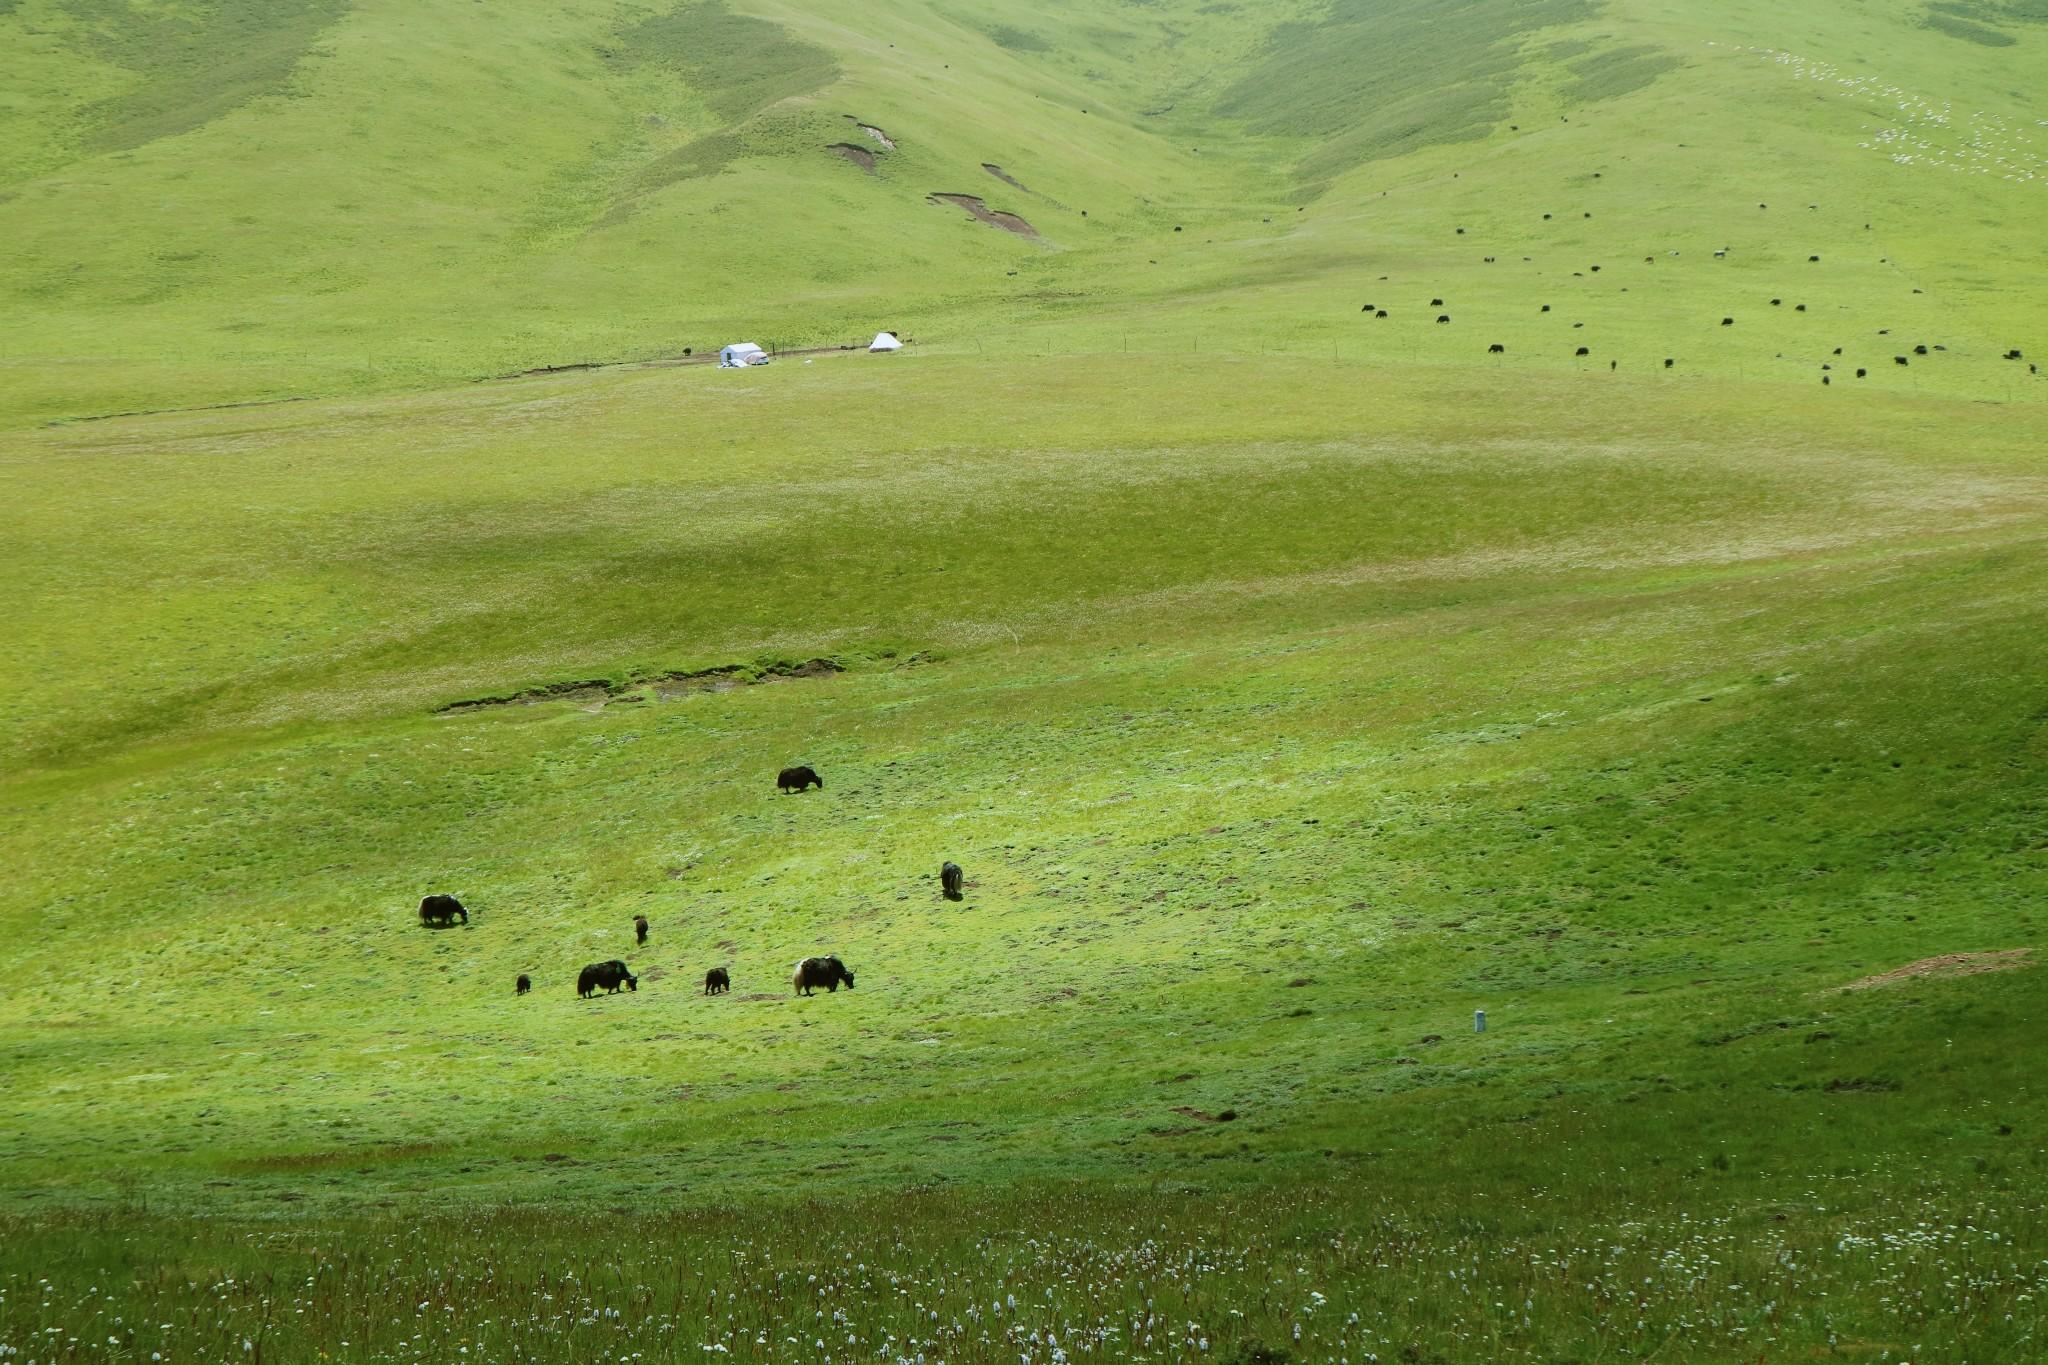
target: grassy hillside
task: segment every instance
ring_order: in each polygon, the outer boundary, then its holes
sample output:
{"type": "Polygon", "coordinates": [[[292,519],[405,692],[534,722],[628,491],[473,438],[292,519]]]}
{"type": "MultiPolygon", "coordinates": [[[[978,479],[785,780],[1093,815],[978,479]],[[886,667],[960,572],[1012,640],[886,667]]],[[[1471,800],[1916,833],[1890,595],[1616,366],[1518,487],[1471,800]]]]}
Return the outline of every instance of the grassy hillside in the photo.
{"type": "Polygon", "coordinates": [[[0,1357],[91,1358],[1183,1360],[2036,1359],[2048,1260],[2035,1052],[2048,778],[2041,272],[2043,14],[2031,3],[1685,7],[1656,0],[1281,5],[570,0],[553,6],[0,0],[0,595],[0,1357]],[[796,356],[743,372],[667,362],[736,339],[831,345],[886,325],[916,338],[905,353],[796,356]],[[790,965],[822,951],[847,960],[855,989],[796,999],[790,965]],[[579,966],[629,959],[638,991],[577,999],[579,966]],[[427,891],[460,895],[467,925],[420,926],[427,891]],[[479,383],[479,376],[597,359],[650,362],[479,383]],[[824,790],[778,795],[776,769],[813,763],[824,790]],[[965,865],[965,901],[939,897],[942,860],[965,865]],[[1029,222],[1004,232],[945,194],[1029,222]]]}
{"type": "Polygon", "coordinates": [[[1654,0],[1461,5],[1455,24],[1414,2],[1234,8],[1175,0],[1142,6],[963,7],[890,0],[849,10],[769,0],[669,5],[593,0],[509,13],[472,5],[22,0],[0,15],[0,270],[6,410],[20,418],[77,415],[281,395],[395,388],[554,364],[699,352],[743,335],[786,344],[839,343],[895,326],[931,345],[996,353],[1174,348],[1481,364],[1497,342],[1511,366],[1660,369],[1817,381],[1826,362],[1842,380],[2010,400],[2044,392],[2006,350],[2048,351],[2027,284],[2041,273],[2048,144],[2037,88],[2048,31],[2029,7],[1717,5],[1712,16],[1654,0]],[[1030,223],[1036,239],[992,229],[933,194],[977,195],[1030,223]],[[875,158],[869,171],[829,149],[842,143],[875,158]]]}
{"type": "MultiPolygon", "coordinates": [[[[1955,1335],[1880,1298],[1893,1272],[1855,1251],[1922,1204],[2005,1206],[2004,1245],[2034,1255],[2043,1102],[2028,1062],[2041,865],[2041,429],[1977,405],[1895,397],[1848,415],[1818,389],[1414,372],[1392,389],[1350,366],[1231,361],[1225,402],[1194,358],[1135,359],[1126,367],[857,356],[732,375],[706,369],[563,377],[423,397],[65,426],[12,442],[8,581],[50,574],[6,683],[20,700],[1,849],[10,944],[0,971],[14,1227],[94,1275],[129,1254],[40,1208],[319,1213],[291,1243],[310,1277],[374,1230],[325,1218],[439,1206],[498,1264],[526,1234],[460,1211],[496,1203],[732,1210],[674,1235],[816,1270],[828,1253],[779,1233],[778,1199],[829,1196],[844,1227],[899,1217],[890,1190],[950,1191],[883,1261],[900,1275],[969,1264],[954,1236],[1029,1225],[1033,1199],[1079,1199],[1071,1254],[1151,1236],[1196,1258],[1399,1223],[1421,1258],[1389,1280],[1376,1260],[1318,1259],[1319,1292],[1448,1360],[1483,1304],[1400,1305],[1480,1234],[1510,1251],[1480,1281],[1545,1303],[1506,1337],[1539,1355],[1667,1338],[1710,1359],[1747,1332],[1955,1335]],[[1626,1235],[1651,1262],[1686,1256],[1692,1218],[1820,1268],[1774,1286],[1796,1323],[1747,1300],[1669,1300],[1632,1328],[1592,1284],[1533,1286],[1509,1265],[1626,1235]],[[2019,970],[1838,989],[1926,957],[2015,950],[2019,970]],[[788,964],[814,950],[842,954],[858,988],[796,1001],[788,964]],[[575,968],[620,955],[641,973],[638,993],[576,1000],[575,968]],[[412,908],[428,888],[462,896],[469,926],[422,930],[412,908]],[[776,795],[774,769],[800,758],[826,773],[823,792],[776,795]],[[1116,1204],[1143,1187],[1202,1195],[1179,1214],[1116,1204]],[[942,858],[969,870],[962,906],[936,894],[942,858]],[[817,657],[842,670],[776,680],[776,667],[817,657]],[[731,996],[698,993],[709,965],[733,968],[731,996]]],[[[314,1341],[389,1340],[350,1319],[365,1303],[453,1294],[477,1340],[515,1341],[425,1253],[317,1308],[314,1341]]],[[[1189,1313],[1205,1330],[1277,1343],[1303,1305],[1232,1318],[1272,1263],[1254,1258],[1189,1313]]],[[[2017,1359],[2040,1326],[2015,1267],[1984,1292],[1984,1338],[2017,1359]]],[[[610,1306],[685,1272],[628,1258],[610,1306]]],[[[131,1316],[184,1300],[140,1261],[131,1316]]],[[[638,1307],[606,1342],[659,1342],[660,1316],[638,1307]]],[[[1121,1321],[1114,1283],[1058,1310],[1121,1321]]],[[[1937,1243],[1896,1273],[1949,1275],[1959,1264],[1937,1243]]],[[[188,1252],[231,1277],[238,1233],[188,1252]]],[[[960,1359],[994,1358],[1009,1336],[954,1341],[960,1359]]]]}

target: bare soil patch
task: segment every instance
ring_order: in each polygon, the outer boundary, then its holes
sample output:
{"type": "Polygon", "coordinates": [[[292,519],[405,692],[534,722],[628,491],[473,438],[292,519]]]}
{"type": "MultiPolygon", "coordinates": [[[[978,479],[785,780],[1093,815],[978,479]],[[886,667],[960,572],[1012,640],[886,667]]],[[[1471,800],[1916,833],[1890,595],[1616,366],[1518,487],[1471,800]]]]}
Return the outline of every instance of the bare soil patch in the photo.
{"type": "Polygon", "coordinates": [[[876,155],[868,149],[851,143],[836,143],[828,146],[828,150],[852,162],[868,173],[874,173],[876,164],[876,155]]]}
{"type": "Polygon", "coordinates": [[[950,204],[963,209],[979,220],[1017,235],[1035,239],[1039,238],[1037,231],[1021,216],[1004,211],[990,209],[979,196],[956,193],[935,193],[928,197],[934,202],[950,204]]]}
{"type": "Polygon", "coordinates": [[[2027,947],[1987,952],[1947,954],[1924,959],[1848,983],[1837,989],[1844,991],[1871,989],[1919,979],[1949,977],[2019,969],[2031,964],[2031,951],[2027,947]]]}
{"type": "Polygon", "coordinates": [[[847,120],[855,124],[861,132],[869,137],[884,149],[895,150],[898,144],[879,127],[862,122],[852,115],[843,115],[847,120]]]}

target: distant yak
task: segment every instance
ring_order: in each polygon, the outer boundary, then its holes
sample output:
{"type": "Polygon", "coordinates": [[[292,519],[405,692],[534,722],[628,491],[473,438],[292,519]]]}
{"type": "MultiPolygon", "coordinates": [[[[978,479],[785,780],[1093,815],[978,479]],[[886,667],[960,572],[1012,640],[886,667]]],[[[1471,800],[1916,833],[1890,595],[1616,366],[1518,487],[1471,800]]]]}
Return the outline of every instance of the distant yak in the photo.
{"type": "Polygon", "coordinates": [[[728,970],[722,966],[708,970],[704,983],[704,994],[709,995],[729,993],[731,984],[728,970]]]}
{"type": "Polygon", "coordinates": [[[600,987],[608,993],[617,993],[622,986],[632,991],[637,991],[637,977],[630,973],[625,962],[618,960],[610,960],[605,962],[588,965],[579,974],[577,989],[579,997],[588,998],[600,987]]]}
{"type": "Polygon", "coordinates": [[[1734,325],[1734,320],[1732,316],[1724,316],[1720,325],[1726,327],[1734,325]]]}
{"type": "Polygon", "coordinates": [[[941,868],[942,895],[949,901],[959,901],[963,899],[963,873],[961,867],[956,863],[946,860],[941,868]]]}
{"type": "Polygon", "coordinates": [[[1375,311],[1375,319],[1386,319],[1389,315],[1387,311],[1383,309],[1375,311]]]}
{"type": "Polygon", "coordinates": [[[807,957],[795,965],[792,976],[792,984],[797,994],[807,996],[813,994],[816,987],[822,986],[834,994],[841,982],[851,989],[854,985],[854,976],[836,956],[807,957]]]}
{"type": "Polygon", "coordinates": [[[803,765],[785,768],[779,772],[777,780],[779,790],[784,793],[805,791],[813,785],[822,790],[823,785],[822,779],[813,768],[803,765]]]}
{"type": "Polygon", "coordinates": [[[636,944],[644,945],[648,939],[650,926],[647,918],[643,915],[636,915],[634,919],[636,938],[636,944]]]}
{"type": "Polygon", "coordinates": [[[435,893],[424,897],[420,903],[418,912],[421,924],[431,926],[449,926],[459,919],[465,925],[469,922],[466,910],[459,901],[451,895],[435,893]]]}
{"type": "Polygon", "coordinates": [[[1504,354],[1506,349],[1504,344],[1495,343],[1489,346],[1489,354],[1504,354]]]}
{"type": "Polygon", "coordinates": [[[1589,356],[1590,352],[1588,347],[1580,346],[1575,350],[1575,356],[1582,357],[1589,356]]]}
{"type": "Polygon", "coordinates": [[[529,993],[531,989],[531,981],[529,975],[521,973],[517,977],[515,983],[515,995],[523,995],[529,993]]]}
{"type": "Polygon", "coordinates": [[[1447,314],[1439,314],[1435,321],[1439,324],[1446,324],[1451,322],[1451,317],[1447,314]]]}

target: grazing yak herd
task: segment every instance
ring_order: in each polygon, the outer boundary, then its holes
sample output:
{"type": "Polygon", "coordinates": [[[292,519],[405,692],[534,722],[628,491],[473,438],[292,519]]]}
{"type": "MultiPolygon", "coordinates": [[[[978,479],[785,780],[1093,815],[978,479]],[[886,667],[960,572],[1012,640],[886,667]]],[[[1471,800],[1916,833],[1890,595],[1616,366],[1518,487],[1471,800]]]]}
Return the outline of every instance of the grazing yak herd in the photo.
{"type": "MultiPolygon", "coordinates": [[[[1359,311],[1378,321],[1390,320],[1394,313],[1389,307],[1373,302],[1364,302],[1359,311]]],[[[1825,386],[1831,385],[1834,363],[1820,363],[1820,383],[1825,386]]],[[[1506,356],[1508,349],[1506,343],[1495,341],[1486,346],[1489,356],[1506,356]]],[[[2024,351],[2015,347],[2004,351],[2001,358],[2007,361],[2025,361],[2024,351]]],[[[1590,346],[1578,344],[1572,352],[1574,359],[1588,359],[1593,354],[1590,346]]],[[[1726,260],[1734,248],[1725,246],[1711,251],[1714,260],[1726,260]]],[[[1427,302],[1431,311],[1447,307],[1445,297],[1433,296],[1427,302]]],[[[1433,321],[1439,325],[1452,324],[1450,312],[1435,312],[1433,321]]],[[[1892,356],[1895,366],[1905,367],[1913,363],[1907,354],[1892,356]]],[[[1724,328],[1736,327],[1736,319],[1733,315],[1720,317],[1719,325],[1724,328]]],[[[1926,357],[1931,353],[1927,344],[1912,347],[1912,355],[1926,357]]],[[[1661,367],[1666,370],[1674,369],[1678,363],[1676,357],[1663,357],[1661,367]]],[[[1808,254],[1808,265],[1820,265],[1822,258],[1819,254],[1808,254]]],[[[1868,367],[1857,367],[1854,372],[1857,379],[1868,377],[1868,367]]],[[[2038,364],[2027,362],[2028,374],[2039,375],[2038,364]]],[[[1776,297],[1769,300],[1771,307],[1782,307],[1784,298],[1776,297]]],[[[1538,311],[1546,315],[1552,311],[1550,303],[1542,303],[1538,311]]],[[[1807,313],[1807,304],[1798,302],[1793,309],[1799,313],[1807,313]]],[[[1644,257],[1646,264],[1655,265],[1659,257],[1653,254],[1644,257]]],[[[1598,264],[1589,264],[1586,270],[1598,274],[1603,267],[1598,264]]],[[[1618,370],[1619,360],[1609,359],[1610,371],[1618,370]]],[[[1456,227],[1455,235],[1465,236],[1465,227],[1456,227]]],[[[1843,354],[1842,347],[1836,347],[1833,353],[1837,358],[1843,354]]],[[[1933,352],[1946,351],[1946,346],[1934,345],[1933,352]]],[[[1889,336],[1890,328],[1879,330],[1879,336],[1889,336]]],[[[1483,260],[1491,265],[1497,257],[1485,256],[1483,260]]],[[[1588,271],[1573,271],[1574,277],[1583,277],[1588,271]]],[[[1768,203],[1758,203],[1757,209],[1767,211],[1768,203]]],[[[1552,213],[1542,213],[1544,221],[1552,218],[1552,213]]],[[[1670,250],[1669,256],[1680,256],[1679,250],[1670,250]]],[[[1584,327],[1584,322],[1573,323],[1574,328],[1584,327]]],[[[1808,204],[1809,209],[1819,209],[1819,204],[1808,204]]],[[[1522,260],[1526,262],[1534,258],[1525,255],[1522,260]]],[[[1870,230],[1871,224],[1865,223],[1865,231],[1870,230]]],[[[1390,277],[1381,275],[1382,282],[1390,277]]]]}
{"type": "MultiPolygon", "coordinates": [[[[837,955],[808,956],[795,964],[790,981],[798,996],[811,996],[818,987],[834,994],[842,984],[851,990],[856,978],[837,955]]],[[[639,979],[623,960],[614,959],[585,966],[577,976],[577,996],[586,1000],[599,993],[637,992],[639,979]]],[[[420,923],[428,928],[470,923],[467,911],[455,896],[435,892],[421,899],[418,912],[420,923]]],[[[778,790],[784,794],[824,788],[822,778],[809,765],[784,768],[778,775],[778,790]]],[[[964,873],[958,864],[949,860],[943,863],[940,876],[942,895],[951,902],[964,899],[964,873]]],[[[704,995],[728,994],[732,984],[728,967],[712,967],[704,976],[704,995]]],[[[633,921],[636,945],[646,945],[651,931],[646,915],[635,915],[633,921]]],[[[515,995],[524,996],[532,990],[531,976],[521,972],[515,980],[515,995]]]]}

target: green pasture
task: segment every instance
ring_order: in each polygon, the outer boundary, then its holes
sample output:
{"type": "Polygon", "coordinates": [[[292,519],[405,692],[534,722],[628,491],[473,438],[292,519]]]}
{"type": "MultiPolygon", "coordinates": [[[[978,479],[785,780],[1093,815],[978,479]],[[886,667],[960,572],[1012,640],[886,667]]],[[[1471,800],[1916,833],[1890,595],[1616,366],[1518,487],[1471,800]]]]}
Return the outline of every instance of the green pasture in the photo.
{"type": "Polygon", "coordinates": [[[2041,928],[2048,869],[2048,466],[2044,12],[2032,0],[1812,5],[1355,0],[1309,5],[570,0],[547,7],[357,0],[0,0],[0,1361],[814,1359],[923,1361],[2036,1360],[2043,1352],[2041,928]],[[860,344],[884,326],[912,339],[897,355],[827,350],[740,372],[681,362],[743,337],[789,349],[860,344]],[[797,999],[791,965],[832,952],[856,988],[797,999]],[[579,1000],[580,966],[629,960],[639,990],[579,1000]],[[415,907],[436,890],[466,902],[467,925],[425,929],[415,907]],[[1036,234],[990,228],[936,194],[975,194],[1036,234]],[[779,795],[776,770],[802,761],[824,790],[779,795]],[[945,859],[967,870],[964,902],[939,897],[945,859]]]}
{"type": "Polygon", "coordinates": [[[1506,367],[1696,373],[1842,384],[2017,402],[2048,393],[2007,350],[2048,354],[2033,283],[2043,273],[2048,134],[2038,93],[2048,30],[2027,6],[1815,5],[1676,6],[1664,0],[1462,5],[1455,25],[1417,0],[1251,8],[1194,4],[933,7],[924,0],[877,0],[856,10],[776,0],[676,5],[585,0],[510,15],[476,4],[22,0],[0,13],[1,415],[19,422],[303,394],[397,391],[548,365],[672,356],[744,338],[790,346],[860,342],[889,326],[930,347],[997,356],[1175,351],[1480,365],[1500,343],[1506,367]],[[971,193],[1032,223],[1038,238],[1013,237],[928,196],[971,193]],[[1959,22],[2010,34],[2004,46],[1956,37],[1959,22]],[[840,142],[877,155],[871,174],[827,149],[840,142]]]}
{"type": "MultiPolygon", "coordinates": [[[[87,1221],[177,1211],[306,1218],[313,1239],[377,1236],[330,1220],[508,1205],[720,1209],[746,1223],[821,1199],[888,1223],[894,1190],[965,1201],[928,1230],[1014,1227],[1031,1201],[1176,1191],[1156,1235],[1200,1244],[1204,1209],[1309,1197],[1324,1235],[1405,1201],[1434,1257],[1505,1188],[1558,1192],[1514,1238],[1597,1240],[1623,1224],[1674,1250],[1692,1217],[1769,1223],[1793,1256],[1824,1253],[1865,1331],[1895,1321],[1839,1238],[1925,1200],[2035,1205],[2042,1110],[2029,1058],[2036,975],[2023,970],[1838,989],[1923,957],[2034,948],[2041,876],[2041,478],[2032,412],[1893,395],[1850,409],[1817,389],[1598,375],[1572,378],[1149,356],[1107,367],[906,356],[554,377],[423,395],[60,426],[9,442],[10,582],[38,584],[6,685],[19,699],[1,849],[11,947],[1,967],[10,1218],[86,1264],[115,1253],[87,1221]],[[855,990],[793,999],[790,963],[829,950],[855,969],[855,990]],[[634,964],[639,991],[579,1001],[576,968],[615,955],[634,964]],[[472,923],[428,931],[412,911],[427,889],[461,895],[472,923]],[[823,792],[777,795],[773,772],[801,760],[826,774],[823,792]],[[937,896],[943,858],[968,868],[965,903],[937,896]],[[444,709],[579,682],[565,699],[444,709]],[[682,675],[730,665],[739,684],[712,691],[682,675]],[[776,679],[775,668],[822,657],[840,672],[776,679]],[[731,996],[699,993],[709,966],[733,969],[731,996]]],[[[1529,1350],[1627,1338],[1587,1302],[1517,1329],[1529,1350]]],[[[1388,1320],[1451,1360],[1460,1309],[1388,1320]]],[[[1348,1304],[1395,1308],[1378,1276],[1328,1268],[1348,1304]]],[[[1703,1315],[1657,1329],[1714,1357],[1703,1315]]],[[[2021,1351],[2037,1320],[2022,1312],[1996,1338],[2021,1351]]],[[[1788,1340],[1820,1340],[1818,1304],[1788,1340]]]]}

